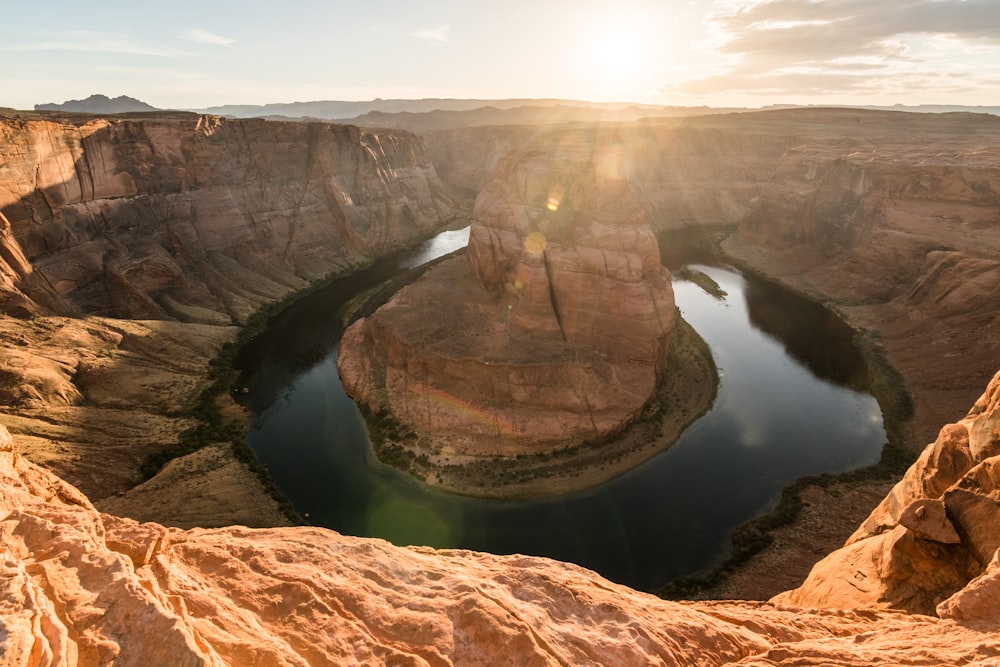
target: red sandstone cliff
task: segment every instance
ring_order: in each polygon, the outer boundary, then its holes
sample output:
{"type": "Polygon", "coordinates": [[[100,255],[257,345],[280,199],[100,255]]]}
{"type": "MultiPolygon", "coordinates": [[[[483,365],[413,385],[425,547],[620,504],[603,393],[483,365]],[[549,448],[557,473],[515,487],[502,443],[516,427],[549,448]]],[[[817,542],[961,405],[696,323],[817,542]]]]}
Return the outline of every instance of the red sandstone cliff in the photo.
{"type": "Polygon", "coordinates": [[[8,116],[0,119],[0,281],[7,312],[89,313],[134,318],[172,318],[218,324],[245,317],[258,306],[326,274],[355,266],[426,236],[455,216],[455,207],[441,185],[419,139],[405,132],[368,131],[345,125],[234,120],[188,114],[153,114],[109,119],[55,115],[8,116]]]}
{"type": "Polygon", "coordinates": [[[739,602],[671,603],[616,585],[582,568],[540,558],[399,547],[314,528],[180,530],[99,514],[77,490],[20,457],[7,432],[0,427],[0,568],[0,651],[6,665],[317,665],[321,664],[538,665],[990,665],[1000,659],[1000,574],[996,537],[996,462],[1000,444],[1000,373],[964,421],[944,430],[886,504],[907,503],[898,527],[877,539],[886,546],[861,559],[852,544],[831,555],[802,589],[784,596],[777,604],[739,602]],[[936,607],[941,617],[878,610],[886,601],[867,591],[933,588],[972,559],[979,565],[961,582],[948,580],[948,598],[936,607]],[[943,502],[909,500],[929,490],[933,497],[947,484],[943,502]],[[913,555],[946,557],[932,562],[913,555]]]}
{"type": "Polygon", "coordinates": [[[467,256],[432,269],[371,316],[352,325],[343,337],[338,363],[347,393],[376,412],[386,412],[437,448],[446,447],[462,455],[511,456],[568,447],[617,432],[635,419],[652,396],[664,366],[675,315],[669,272],[660,265],[658,245],[627,182],[617,169],[618,146],[586,134],[512,154],[498,170],[496,179],[477,198],[467,256]]]}
{"type": "Polygon", "coordinates": [[[23,319],[0,317],[0,421],[21,437],[24,451],[100,501],[111,497],[117,510],[181,525],[216,525],[237,522],[268,526],[286,521],[253,475],[224,448],[210,450],[175,468],[186,471],[184,479],[154,482],[131,496],[118,496],[142,481],[139,469],[144,459],[177,442],[178,434],[191,427],[190,402],[206,384],[208,361],[237,334],[232,322],[320,276],[349,269],[421,239],[447,224],[457,209],[438,180],[420,139],[406,132],[374,131],[322,123],[291,124],[167,112],[106,118],[79,115],[7,113],[0,116],[0,311],[23,319]],[[144,320],[103,320],[94,314],[144,320]],[[151,502],[144,494],[158,488],[151,502]]]}
{"type": "MultiPolygon", "coordinates": [[[[9,451],[0,456],[0,618],[4,660],[16,664],[101,664],[116,655],[120,664],[214,664],[407,661],[413,664],[537,663],[706,664],[995,664],[999,657],[996,598],[996,382],[967,418],[948,428],[846,548],[830,557],[794,595],[798,604],[849,607],[847,612],[748,603],[670,604],[624,589],[577,568],[536,559],[397,548],[313,529],[251,531],[240,528],[182,531],[97,514],[81,494],[9,451]],[[947,619],[891,611],[883,607],[939,614],[947,619]]],[[[651,223],[747,221],[727,247],[748,262],[839,306],[853,321],[878,333],[915,394],[919,414],[953,414],[997,367],[996,221],[997,120],[991,118],[807,111],[716,119],[683,141],[660,127],[641,173],[659,175],[633,184],[641,201],[684,213],[651,223]],[[712,204],[713,187],[736,207],[712,204]],[[683,171],[703,154],[697,170],[683,171]]],[[[153,412],[169,386],[172,409],[198,388],[205,362],[232,330],[157,323],[74,322],[44,317],[28,323],[4,322],[3,365],[32,381],[5,383],[4,422],[16,424],[35,461],[70,453],[62,466],[104,492],[141,446],[171,438],[179,425],[156,411],[154,428],[138,428],[136,405],[153,412]],[[58,423],[72,413],[69,430],[58,423]]],[[[44,161],[19,144],[5,154],[0,174],[23,162],[19,188],[0,209],[5,309],[27,309],[68,300],[46,276],[39,240],[66,254],[58,240],[79,227],[104,230],[73,252],[96,282],[79,284],[84,303],[133,303],[108,287],[108,301],[87,295],[122,272],[89,259],[145,247],[128,235],[130,220],[145,221],[146,202],[170,203],[163,193],[125,195],[105,203],[125,218],[91,216],[67,228],[46,218],[47,203],[62,182],[82,182],[76,159],[57,160],[63,150],[79,151],[83,140],[49,144],[44,161]],[[47,185],[25,199],[32,168],[47,185]]],[[[181,466],[185,506],[204,501],[205,484],[181,466]]],[[[187,159],[163,149],[159,168],[187,159]]],[[[145,497],[157,502],[169,491],[152,486],[145,497]]],[[[104,176],[109,183],[136,177],[124,171],[104,176]]],[[[78,202],[61,213],[76,221],[78,202]]],[[[256,303],[271,297],[243,294],[256,303]]]]}

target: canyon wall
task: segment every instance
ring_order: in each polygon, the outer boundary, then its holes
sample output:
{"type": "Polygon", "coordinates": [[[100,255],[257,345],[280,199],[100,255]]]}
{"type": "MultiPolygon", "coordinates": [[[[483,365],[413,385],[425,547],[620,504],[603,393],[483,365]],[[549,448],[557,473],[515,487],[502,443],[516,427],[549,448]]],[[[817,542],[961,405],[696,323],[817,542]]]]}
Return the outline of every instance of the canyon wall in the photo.
{"type": "MultiPolygon", "coordinates": [[[[178,413],[206,382],[207,362],[236,332],[229,323],[319,274],[352,266],[440,225],[456,210],[412,135],[313,125],[238,122],[187,115],[107,119],[7,118],[0,127],[0,307],[26,319],[0,318],[3,416],[26,455],[0,436],[0,541],[3,550],[0,620],[4,660],[17,664],[211,664],[361,662],[495,664],[500,657],[519,664],[993,664],[998,660],[997,555],[997,379],[963,419],[1000,359],[997,285],[1000,119],[966,114],[931,116],[837,110],[801,110],[586,129],[621,148],[602,164],[626,178],[648,223],[659,229],[690,224],[741,224],[723,247],[741,262],[832,304],[885,351],[915,396],[918,437],[952,421],[873,516],[798,589],[771,603],[670,603],[620,587],[572,565],[533,558],[400,548],[313,528],[254,530],[237,527],[183,530],[101,514],[73,487],[25,460],[39,461],[122,513],[142,455],[172,440],[190,421],[178,413]],[[46,316],[60,312],[163,318],[143,321],[46,316]]],[[[177,525],[279,524],[274,508],[244,515],[265,493],[228,452],[213,447],[183,459],[135,493],[145,512],[171,512],[177,525]],[[230,495],[221,498],[219,478],[228,479],[230,495]]],[[[473,191],[518,137],[479,153],[448,146],[458,163],[448,181],[473,191]]],[[[547,140],[584,129],[547,129],[547,140]]],[[[495,128],[475,128],[483,147],[495,128]]]]}
{"type": "Polygon", "coordinates": [[[635,123],[550,127],[476,127],[426,132],[431,159],[443,181],[458,191],[477,193],[492,179],[498,164],[512,149],[558,142],[554,137],[570,142],[588,137],[614,150],[606,155],[604,167],[614,171],[632,184],[649,225],[656,231],[695,224],[712,226],[737,223],[747,211],[753,198],[789,149],[809,139],[807,135],[798,135],[794,127],[784,133],[768,127],[759,127],[752,118],[741,115],[724,115],[725,120],[697,119],[660,119],[635,123]]]}
{"type": "Polygon", "coordinates": [[[478,191],[509,149],[590,133],[620,147],[613,165],[633,186],[648,223],[656,231],[695,226],[709,231],[724,226],[739,227],[722,246],[731,258],[830,305],[881,348],[906,381],[915,402],[914,441],[927,442],[941,423],[955,420],[991,376],[1000,351],[1000,117],[973,114],[929,114],[841,109],[792,109],[587,127],[528,128],[480,127],[427,133],[431,155],[447,184],[478,191]]]}
{"type": "MultiPolygon", "coordinates": [[[[448,225],[459,211],[437,178],[421,140],[407,132],[373,131],[323,123],[278,123],[178,113],[137,114],[105,118],[79,115],[10,113],[0,116],[0,312],[17,316],[0,318],[0,421],[21,438],[23,451],[84,490],[94,501],[108,501],[119,511],[181,525],[275,525],[286,521],[257,478],[224,447],[188,461],[186,480],[168,476],[151,501],[140,491],[122,495],[141,480],[140,468],[145,458],[160,452],[196,423],[190,414],[192,400],[207,383],[208,363],[238,333],[235,325],[257,309],[324,275],[345,271],[417,241],[448,225]]],[[[222,412],[234,423],[243,419],[237,406],[220,399],[222,412]]]]}
{"type": "Polygon", "coordinates": [[[8,313],[92,314],[139,319],[167,319],[218,324],[242,320],[257,307],[325,275],[347,270],[427,236],[457,215],[457,209],[439,181],[419,139],[407,132],[367,131],[344,125],[234,120],[190,114],[152,114],[103,118],[57,115],[14,115],[0,119],[0,288],[8,313]]]}
{"type": "Polygon", "coordinates": [[[964,421],[945,429],[872,520],[898,515],[898,527],[877,538],[885,547],[858,554],[854,543],[831,555],[804,587],[772,603],[734,602],[673,603],[617,585],[583,568],[540,558],[393,546],[379,540],[352,538],[319,528],[248,529],[243,527],[181,530],[100,514],[78,490],[24,459],[6,431],[0,426],[0,505],[4,512],[0,543],[4,584],[0,588],[0,647],[6,665],[169,664],[173,665],[326,664],[491,665],[854,665],[992,665],[1000,658],[1000,567],[997,559],[996,458],[1000,448],[1000,373],[964,421]],[[885,610],[911,606],[878,591],[918,590],[925,585],[938,591],[924,602],[942,601],[920,614],[885,610]],[[929,498],[946,488],[943,503],[929,498]]]}
{"type": "MultiPolygon", "coordinates": [[[[813,139],[787,152],[760,189],[738,230],[723,246],[730,255],[779,280],[833,305],[856,329],[869,333],[902,375],[915,401],[915,440],[925,442],[933,437],[939,424],[955,420],[995,370],[1000,347],[1000,118],[967,114],[923,115],[848,113],[830,110],[803,116],[818,127],[813,139]],[[840,122],[853,122],[853,132],[836,135],[832,129],[840,122]]],[[[796,122],[800,115],[777,112],[769,122],[796,122]]]]}

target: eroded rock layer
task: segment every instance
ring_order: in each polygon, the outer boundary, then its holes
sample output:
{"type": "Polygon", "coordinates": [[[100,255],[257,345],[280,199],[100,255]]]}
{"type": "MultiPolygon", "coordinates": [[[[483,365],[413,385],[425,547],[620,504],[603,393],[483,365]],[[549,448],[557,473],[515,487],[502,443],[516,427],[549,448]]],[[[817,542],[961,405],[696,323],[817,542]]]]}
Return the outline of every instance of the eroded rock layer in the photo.
{"type": "MultiPolygon", "coordinates": [[[[285,520],[254,475],[225,448],[186,467],[183,483],[159,484],[155,500],[120,496],[140,481],[143,460],[160,453],[196,422],[189,415],[192,400],[207,384],[208,362],[238,333],[235,326],[258,308],[322,276],[350,269],[424,238],[447,224],[457,209],[440,184],[420,139],[406,132],[363,131],[358,128],[320,123],[283,123],[164,112],[104,118],[83,115],[0,113],[0,312],[17,317],[0,317],[0,420],[22,439],[25,455],[57,472],[99,502],[110,497],[116,510],[177,525],[280,524],[285,520]]],[[[227,421],[242,419],[236,405],[220,399],[227,421]]]]}
{"type": "Polygon", "coordinates": [[[657,241],[643,218],[631,186],[614,170],[615,148],[586,135],[537,150],[517,152],[503,162],[496,179],[478,196],[467,255],[436,266],[370,317],[353,324],[342,340],[338,366],[348,392],[375,412],[387,412],[407,428],[461,454],[507,456],[569,446],[615,433],[634,419],[652,395],[665,360],[676,313],[669,273],[660,263],[657,241]]]}
{"type": "MultiPolygon", "coordinates": [[[[832,581],[830,591],[792,606],[744,602],[672,603],[614,584],[583,568],[540,558],[396,547],[379,540],[351,538],[320,528],[251,529],[240,527],[182,530],[100,514],[76,489],[24,459],[4,428],[0,427],[0,654],[5,665],[300,665],[347,664],[469,665],[892,665],[995,664],[1000,657],[1000,611],[997,607],[998,566],[995,546],[977,538],[975,545],[994,549],[980,576],[964,585],[937,608],[944,618],[871,610],[881,605],[875,598],[854,596],[851,610],[822,610],[817,607],[842,606],[851,581],[832,581]]],[[[996,439],[998,378],[989,394],[962,427],[996,439]]],[[[987,512],[963,510],[959,533],[991,536],[997,527],[987,512]]],[[[929,527],[914,530],[910,541],[937,542],[940,518],[931,510],[915,519],[929,527]]],[[[876,584],[898,587],[899,571],[868,569],[876,584]]],[[[937,581],[939,575],[923,567],[910,571],[908,585],[937,581]]],[[[911,483],[919,485],[938,473],[920,464],[911,470],[911,483]]],[[[989,474],[976,474],[980,487],[989,474]]]]}
{"type": "Polygon", "coordinates": [[[255,308],[327,274],[358,265],[424,237],[455,215],[455,206],[442,187],[419,139],[405,132],[367,131],[344,125],[234,120],[190,114],[161,113],[104,119],[91,116],[8,116],[0,119],[0,306],[12,313],[91,314],[226,324],[244,318],[255,308]]]}

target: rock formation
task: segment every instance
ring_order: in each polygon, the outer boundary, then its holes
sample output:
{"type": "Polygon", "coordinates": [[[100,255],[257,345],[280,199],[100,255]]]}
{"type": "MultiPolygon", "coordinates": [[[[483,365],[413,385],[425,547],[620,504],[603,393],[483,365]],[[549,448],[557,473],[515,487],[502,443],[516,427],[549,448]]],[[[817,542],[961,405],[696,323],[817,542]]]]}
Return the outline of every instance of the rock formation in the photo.
{"type": "Polygon", "coordinates": [[[78,490],[25,460],[0,426],[0,550],[4,577],[0,592],[0,650],[6,665],[245,665],[249,664],[574,665],[989,665],[1000,659],[1000,570],[996,539],[996,462],[1000,447],[1000,373],[963,423],[946,428],[872,520],[875,525],[896,512],[899,526],[874,538],[884,546],[860,560],[851,544],[816,569],[834,574],[770,603],[732,602],[672,603],[612,583],[582,568],[541,558],[395,547],[381,541],[347,537],[319,528],[179,530],[100,514],[78,490]],[[941,618],[878,610],[886,601],[857,592],[859,583],[875,591],[935,587],[973,559],[980,576],[961,585],[949,580],[949,597],[936,607],[941,618]],[[945,517],[935,499],[910,499],[945,487],[945,517]],[[940,555],[951,545],[950,560],[920,560],[929,554],[940,555]],[[961,537],[954,545],[949,520],[961,537]]]}
{"type": "Polygon", "coordinates": [[[357,266],[421,239],[447,224],[458,209],[439,183],[419,138],[404,132],[363,131],[347,126],[240,121],[180,113],[161,113],[109,118],[51,113],[7,113],[0,116],[0,312],[17,317],[0,317],[0,421],[21,438],[24,452],[115,510],[183,526],[228,524],[273,525],[286,521],[254,475],[228,453],[184,462],[185,481],[153,484],[136,493],[119,496],[141,481],[139,469],[143,460],[177,441],[178,434],[191,425],[190,402],[206,384],[207,364],[238,331],[230,324],[316,278],[357,266]],[[145,495],[151,487],[160,490],[152,502],[145,495]]]}
{"type": "Polygon", "coordinates": [[[343,337],[338,364],[348,393],[375,412],[385,412],[438,447],[447,447],[459,454],[504,456],[545,451],[611,435],[636,418],[652,395],[665,361],[676,311],[668,272],[660,264],[658,247],[629,186],[616,170],[616,146],[595,142],[583,135],[542,150],[516,152],[503,163],[494,182],[477,198],[467,256],[437,266],[370,317],[354,324],[343,337]]]}
{"type": "MultiPolygon", "coordinates": [[[[994,664],[999,660],[996,545],[996,382],[965,420],[947,428],[858,534],[780,603],[850,608],[829,611],[756,603],[667,603],[614,585],[589,572],[543,559],[405,549],[319,530],[220,528],[185,531],[98,514],[81,493],[25,460],[41,461],[114,510],[149,518],[165,507],[176,525],[277,522],[274,511],[252,517],[234,512],[266,496],[230,455],[215,447],[176,462],[161,477],[126,495],[142,455],[171,441],[188,422],[174,412],[205,384],[206,363],[236,331],[227,324],[317,275],[355,265],[438,226],[454,209],[414,136],[328,126],[229,121],[183,114],[111,120],[21,115],[0,124],[0,310],[26,319],[0,318],[3,423],[13,431],[24,455],[5,442],[0,459],[0,661],[15,664],[101,664],[116,655],[120,664],[307,664],[311,662],[512,663],[821,664],[994,664]],[[137,321],[31,315],[88,312],[166,319],[137,321]],[[216,499],[218,473],[247,496],[216,499]]],[[[741,224],[725,248],[742,261],[833,304],[881,343],[914,394],[920,430],[955,420],[996,369],[998,347],[996,263],[1000,255],[996,208],[999,120],[981,116],[802,110],[587,129],[605,145],[618,144],[621,158],[604,162],[622,169],[650,226],[741,224]]],[[[551,151],[582,128],[523,131],[508,142],[493,128],[475,129],[475,150],[463,150],[461,133],[435,135],[433,153],[458,160],[448,176],[475,191],[509,150],[530,140],[551,151]]],[[[538,269],[528,259],[481,264],[509,304],[520,303],[502,287],[538,269]]],[[[539,292],[530,292],[517,325],[555,334],[539,292]]],[[[486,258],[508,256],[494,251],[502,226],[481,245],[486,258]]],[[[459,260],[437,270],[473,271],[459,260]]]]}
{"type": "Polygon", "coordinates": [[[800,588],[778,596],[776,603],[844,608],[888,608],[967,621],[1000,621],[1000,431],[1000,372],[965,418],[942,429],[938,438],[925,449],[918,460],[843,547],[818,563],[800,588]]]}
{"type": "MultiPolygon", "coordinates": [[[[904,114],[855,113],[856,136],[819,138],[787,152],[740,225],[739,235],[727,242],[725,250],[795,287],[833,302],[856,329],[878,331],[890,361],[903,374],[916,406],[915,429],[922,443],[932,438],[940,424],[955,420],[993,372],[1000,348],[1000,221],[996,199],[1000,188],[1000,117],[967,115],[915,117],[904,114]]],[[[833,120],[833,111],[822,115],[833,120]]]]}
{"type": "Polygon", "coordinates": [[[357,266],[420,239],[447,222],[457,210],[443,190],[418,138],[405,132],[363,131],[355,127],[315,123],[274,123],[261,120],[227,120],[211,116],[163,113],[112,119],[85,116],[15,115],[0,119],[0,282],[7,312],[84,313],[143,319],[170,319],[217,324],[241,320],[261,305],[323,276],[357,266]]]}

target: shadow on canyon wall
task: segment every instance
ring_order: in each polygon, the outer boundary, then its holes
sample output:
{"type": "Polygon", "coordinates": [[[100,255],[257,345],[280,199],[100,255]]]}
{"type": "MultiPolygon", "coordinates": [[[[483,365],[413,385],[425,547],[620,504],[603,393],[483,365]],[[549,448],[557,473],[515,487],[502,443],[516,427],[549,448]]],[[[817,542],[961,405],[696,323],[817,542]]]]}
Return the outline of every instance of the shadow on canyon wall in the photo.
{"type": "Polygon", "coordinates": [[[31,119],[20,122],[21,150],[5,157],[11,193],[25,192],[18,200],[2,205],[12,234],[31,266],[31,276],[22,276],[21,284],[46,312],[225,324],[242,321],[259,306],[326,275],[352,270],[433,233],[459,212],[426,158],[421,140],[405,132],[370,132],[346,125],[274,123],[258,120],[232,121],[189,114],[149,114],[115,118],[31,119]]]}

